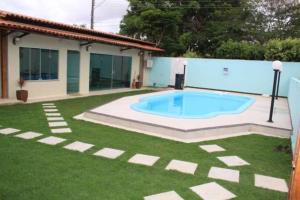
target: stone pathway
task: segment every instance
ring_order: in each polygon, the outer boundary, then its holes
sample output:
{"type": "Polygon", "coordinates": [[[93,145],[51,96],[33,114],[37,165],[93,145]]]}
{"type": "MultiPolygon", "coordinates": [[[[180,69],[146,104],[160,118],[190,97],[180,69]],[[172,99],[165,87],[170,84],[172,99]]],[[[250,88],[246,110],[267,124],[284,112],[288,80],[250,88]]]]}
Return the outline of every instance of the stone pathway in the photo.
{"type": "Polygon", "coordinates": [[[160,158],[160,157],[148,155],[142,154],[137,154],[135,155],[128,160],[129,163],[138,164],[148,166],[153,166],[160,158]]]}
{"type": "MultiPolygon", "coordinates": [[[[191,187],[189,188],[204,200],[223,200],[235,198],[237,196],[215,182],[211,182],[191,187]]],[[[255,186],[261,188],[282,192],[288,192],[288,187],[286,181],[283,179],[267,176],[255,174],[255,186]]],[[[239,183],[239,178],[240,172],[236,170],[217,167],[211,167],[207,176],[210,178],[239,183]]],[[[175,170],[180,172],[194,175],[199,164],[196,163],[178,160],[171,160],[165,168],[167,170],[175,170]]],[[[16,137],[28,140],[42,137],[43,134],[30,131],[22,133],[18,133],[22,131],[14,128],[0,128],[0,134],[5,135],[13,135],[16,137]]],[[[161,157],[151,155],[141,154],[136,154],[127,161],[130,163],[148,166],[153,166],[161,157]]],[[[169,191],[144,197],[144,200],[184,200],[181,196],[174,191],[169,191]]],[[[96,156],[112,159],[116,159],[126,152],[122,150],[105,147],[93,154],[96,156]]],[[[78,141],[76,141],[63,146],[63,148],[74,151],[77,151],[82,153],[94,147],[94,145],[78,141]]],[[[229,166],[239,166],[248,165],[250,164],[237,156],[225,156],[217,158],[229,166]]],[[[49,145],[56,145],[67,141],[67,139],[52,136],[48,136],[37,140],[37,142],[49,145]]],[[[218,145],[200,145],[199,147],[209,153],[221,151],[227,151],[218,145]]],[[[54,105],[46,105],[48,106],[55,106],[54,105]]]]}
{"type": "Polygon", "coordinates": [[[71,133],[72,131],[68,126],[67,122],[64,121],[64,119],[58,111],[54,103],[43,103],[42,105],[45,112],[45,114],[47,118],[49,127],[51,128],[51,132],[55,134],[64,133],[71,133]]]}
{"type": "Polygon", "coordinates": [[[191,187],[190,189],[194,192],[200,197],[205,200],[226,200],[231,199],[236,197],[236,195],[232,193],[220,185],[214,182],[210,182],[212,183],[208,183],[196,186],[191,187]]]}
{"type": "Polygon", "coordinates": [[[228,169],[216,167],[211,167],[210,172],[209,170],[208,177],[210,178],[223,180],[233,182],[239,182],[239,171],[237,170],[228,169]]]}
{"type": "Polygon", "coordinates": [[[149,196],[144,197],[144,200],[185,200],[174,191],[169,191],[171,192],[166,192],[162,193],[149,196]]]}
{"type": "Polygon", "coordinates": [[[168,170],[173,170],[178,171],[184,173],[191,174],[195,175],[194,174],[198,166],[198,164],[190,162],[177,160],[172,160],[167,166],[165,169],[168,170]]]}
{"type": "Polygon", "coordinates": [[[249,163],[237,156],[224,156],[222,157],[217,157],[217,158],[228,166],[230,167],[239,166],[250,165],[249,163]]]}

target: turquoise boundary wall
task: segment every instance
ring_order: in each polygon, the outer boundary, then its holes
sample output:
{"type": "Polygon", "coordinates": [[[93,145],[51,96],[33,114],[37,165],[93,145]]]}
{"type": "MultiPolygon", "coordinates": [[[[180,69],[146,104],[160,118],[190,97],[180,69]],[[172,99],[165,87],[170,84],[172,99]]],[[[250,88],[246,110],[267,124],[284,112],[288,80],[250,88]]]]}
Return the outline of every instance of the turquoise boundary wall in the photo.
{"type": "Polygon", "coordinates": [[[295,144],[297,139],[297,135],[299,130],[300,120],[300,80],[295,78],[292,78],[290,82],[290,85],[288,95],[288,100],[290,111],[293,129],[292,136],[291,138],[292,142],[293,149],[295,148],[295,144]]]}
{"type": "MultiPolygon", "coordinates": [[[[187,58],[188,63],[187,67],[186,86],[196,87],[243,92],[265,94],[270,94],[272,90],[273,79],[272,62],[268,61],[229,60],[225,59],[201,59],[187,58]],[[223,68],[228,68],[228,74],[224,76],[223,68]]],[[[172,60],[177,58],[167,57],[153,57],[153,67],[147,71],[148,75],[148,80],[145,81],[148,86],[152,86],[155,82],[157,86],[164,87],[169,85],[172,60]]],[[[292,62],[283,62],[283,67],[284,69],[281,78],[279,95],[284,96],[288,95],[289,82],[292,77],[300,78],[300,63],[292,62]]]]}

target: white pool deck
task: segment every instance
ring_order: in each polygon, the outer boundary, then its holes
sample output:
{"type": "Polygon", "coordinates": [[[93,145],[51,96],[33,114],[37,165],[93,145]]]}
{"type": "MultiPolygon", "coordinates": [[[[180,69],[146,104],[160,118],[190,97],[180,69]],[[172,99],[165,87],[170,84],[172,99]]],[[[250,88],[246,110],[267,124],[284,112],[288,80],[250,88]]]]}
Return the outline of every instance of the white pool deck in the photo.
{"type": "MultiPolygon", "coordinates": [[[[252,95],[248,94],[224,92],[230,94],[237,95],[250,96],[256,100],[248,109],[241,113],[237,114],[232,114],[220,115],[212,118],[200,119],[185,119],[160,116],[139,112],[130,108],[130,105],[137,102],[143,97],[162,94],[175,92],[175,90],[164,91],[126,97],[117,100],[93,109],[75,117],[77,119],[83,120],[142,133],[183,142],[196,142],[230,137],[255,133],[269,136],[289,138],[292,129],[287,99],[283,98],[276,99],[273,118],[274,123],[267,122],[269,116],[270,104],[271,98],[260,95],[252,95]]],[[[187,88],[186,91],[207,91],[207,90],[187,88]]],[[[219,93],[219,91],[208,91],[219,93]]]]}

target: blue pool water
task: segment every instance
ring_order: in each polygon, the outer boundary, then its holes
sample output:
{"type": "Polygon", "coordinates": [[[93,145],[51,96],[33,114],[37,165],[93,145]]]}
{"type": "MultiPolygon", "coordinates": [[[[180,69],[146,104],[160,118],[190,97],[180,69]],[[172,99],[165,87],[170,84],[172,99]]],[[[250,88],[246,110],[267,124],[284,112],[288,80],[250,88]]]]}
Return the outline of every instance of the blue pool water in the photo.
{"type": "Polygon", "coordinates": [[[247,109],[254,101],[254,99],[250,97],[233,95],[218,93],[199,92],[185,91],[177,92],[141,98],[139,102],[132,105],[131,104],[131,108],[137,111],[158,115],[170,117],[181,118],[208,118],[223,114],[233,114],[240,113],[247,109]]]}

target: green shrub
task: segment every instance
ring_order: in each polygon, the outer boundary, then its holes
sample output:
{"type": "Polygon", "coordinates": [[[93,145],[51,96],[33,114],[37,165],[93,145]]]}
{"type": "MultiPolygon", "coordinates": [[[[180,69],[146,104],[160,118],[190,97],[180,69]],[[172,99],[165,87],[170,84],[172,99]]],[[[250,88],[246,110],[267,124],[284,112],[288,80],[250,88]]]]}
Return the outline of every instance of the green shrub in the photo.
{"type": "Polygon", "coordinates": [[[188,58],[197,58],[202,57],[194,51],[191,50],[187,50],[183,55],[183,57],[188,58]]]}
{"type": "Polygon", "coordinates": [[[215,55],[216,58],[235,59],[255,60],[263,60],[264,58],[264,49],[262,45],[256,43],[244,42],[246,41],[238,42],[230,40],[226,42],[222,43],[222,45],[216,50],[215,55]]]}
{"type": "Polygon", "coordinates": [[[283,40],[276,39],[273,39],[269,41],[265,44],[265,59],[268,60],[272,60],[291,61],[300,61],[300,40],[299,38],[295,39],[290,38],[283,40]]]}

